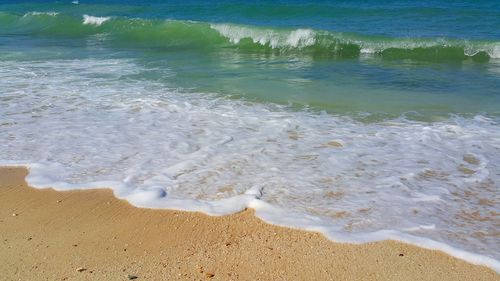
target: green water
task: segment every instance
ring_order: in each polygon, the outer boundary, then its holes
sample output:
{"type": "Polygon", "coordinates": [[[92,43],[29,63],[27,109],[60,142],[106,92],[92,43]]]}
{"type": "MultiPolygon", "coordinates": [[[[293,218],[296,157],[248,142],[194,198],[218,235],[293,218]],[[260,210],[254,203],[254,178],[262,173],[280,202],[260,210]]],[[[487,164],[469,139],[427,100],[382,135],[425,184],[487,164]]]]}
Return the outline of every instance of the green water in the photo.
{"type": "MultiPolygon", "coordinates": [[[[303,13],[298,10],[300,4],[274,6],[268,3],[262,7],[243,5],[244,14],[236,20],[233,6],[229,3],[212,6],[197,6],[197,2],[181,5],[169,3],[153,6],[129,1],[126,5],[110,2],[106,4],[82,3],[75,5],[70,3],[8,4],[0,5],[0,59],[5,60],[32,60],[82,59],[92,57],[133,59],[148,70],[135,74],[133,79],[149,79],[163,83],[170,88],[199,93],[210,92],[228,97],[268,103],[285,104],[295,108],[376,118],[394,117],[404,114],[413,118],[431,120],[447,117],[450,113],[471,116],[478,114],[495,115],[500,114],[500,76],[499,43],[496,29],[478,25],[475,33],[467,30],[473,22],[467,22],[469,15],[463,14],[460,21],[438,5],[432,10],[413,6],[413,13],[422,16],[422,21],[400,18],[402,24],[417,28],[424,24],[426,18],[436,20],[435,16],[447,16],[463,25],[461,31],[451,32],[457,28],[452,26],[421,30],[419,35],[412,37],[397,27],[386,17],[395,9],[368,3],[356,9],[347,4],[333,6],[325,3],[306,6],[303,13]],[[379,27],[366,31],[365,17],[376,17],[387,25],[386,29],[379,27]],[[84,23],[87,14],[93,17],[109,17],[102,23],[84,23]],[[335,25],[335,16],[344,13],[352,16],[335,25]],[[287,12],[298,17],[295,24],[288,24],[287,12]],[[490,35],[477,38],[478,32],[490,35]],[[336,27],[351,23],[349,28],[336,27]]],[[[489,21],[499,11],[489,9],[484,3],[469,12],[484,11],[489,21]]],[[[408,13],[404,4],[400,11],[408,13]]]]}

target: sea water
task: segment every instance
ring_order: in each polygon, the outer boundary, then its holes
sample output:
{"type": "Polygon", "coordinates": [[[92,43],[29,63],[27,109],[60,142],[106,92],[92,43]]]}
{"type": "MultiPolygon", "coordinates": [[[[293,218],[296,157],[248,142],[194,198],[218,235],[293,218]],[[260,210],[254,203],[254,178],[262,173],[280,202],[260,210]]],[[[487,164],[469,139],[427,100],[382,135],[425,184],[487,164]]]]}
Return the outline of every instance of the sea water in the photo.
{"type": "Polygon", "coordinates": [[[344,2],[310,1],[220,1],[211,4],[198,1],[80,1],[0,2],[0,164],[30,167],[28,182],[36,188],[52,187],[59,190],[105,187],[112,188],[115,195],[141,207],[201,211],[211,215],[229,214],[251,207],[261,219],[275,224],[320,231],[334,241],[358,243],[394,239],[445,252],[474,263],[484,264],[500,272],[500,190],[500,7],[493,1],[467,1],[456,4],[446,1],[354,1],[344,2]]]}

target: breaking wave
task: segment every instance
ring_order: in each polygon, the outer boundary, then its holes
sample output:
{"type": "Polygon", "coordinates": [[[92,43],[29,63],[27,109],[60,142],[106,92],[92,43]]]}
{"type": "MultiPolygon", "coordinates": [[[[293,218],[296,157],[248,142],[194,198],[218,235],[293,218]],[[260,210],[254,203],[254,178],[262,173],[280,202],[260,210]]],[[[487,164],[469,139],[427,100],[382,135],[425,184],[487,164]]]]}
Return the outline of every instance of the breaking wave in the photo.
{"type": "Polygon", "coordinates": [[[500,58],[500,42],[459,39],[437,38],[395,38],[354,34],[311,29],[307,28],[289,29],[230,24],[216,24],[203,22],[111,17],[100,17],[88,15],[78,17],[50,12],[30,12],[21,16],[7,13],[0,13],[0,33],[46,36],[84,37],[95,34],[106,34],[107,43],[113,47],[141,47],[165,49],[176,48],[201,49],[232,49],[245,52],[288,54],[299,54],[333,58],[353,58],[365,56],[379,56],[385,59],[408,59],[430,61],[460,61],[472,58],[475,61],[485,62],[500,58]]]}

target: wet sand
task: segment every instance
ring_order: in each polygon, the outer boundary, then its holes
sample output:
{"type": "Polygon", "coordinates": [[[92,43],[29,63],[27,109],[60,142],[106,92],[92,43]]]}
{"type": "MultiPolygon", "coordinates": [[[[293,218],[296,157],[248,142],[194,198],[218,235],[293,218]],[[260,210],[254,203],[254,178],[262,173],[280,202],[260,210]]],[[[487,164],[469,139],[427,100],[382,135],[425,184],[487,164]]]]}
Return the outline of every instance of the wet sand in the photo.
{"type": "Polygon", "coordinates": [[[132,279],[139,280],[500,280],[500,275],[485,267],[470,264],[437,251],[428,250],[397,242],[389,241],[358,245],[335,243],[316,233],[269,225],[256,218],[251,209],[230,216],[213,217],[198,213],[135,208],[126,202],[115,198],[109,189],[59,192],[50,189],[40,190],[28,187],[24,180],[28,170],[21,168],[0,168],[0,280],[128,280],[132,279]]]}

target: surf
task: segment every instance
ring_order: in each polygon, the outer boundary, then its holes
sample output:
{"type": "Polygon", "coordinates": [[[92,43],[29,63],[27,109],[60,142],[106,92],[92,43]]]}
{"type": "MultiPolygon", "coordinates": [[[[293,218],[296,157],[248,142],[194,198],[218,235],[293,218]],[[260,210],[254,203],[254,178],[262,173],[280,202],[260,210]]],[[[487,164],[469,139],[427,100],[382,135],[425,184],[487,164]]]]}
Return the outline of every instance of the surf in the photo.
{"type": "Polygon", "coordinates": [[[116,48],[153,48],[164,50],[183,48],[205,50],[231,50],[238,52],[284,55],[294,54],[328,59],[359,58],[370,56],[391,60],[409,59],[419,61],[458,62],[470,59],[477,62],[487,62],[491,59],[500,59],[500,42],[463,39],[435,38],[395,38],[301,28],[294,29],[254,26],[226,23],[213,23],[193,21],[149,19],[116,17],[99,17],[85,14],[78,17],[52,12],[30,12],[23,15],[0,13],[0,33],[52,37],[85,38],[92,35],[100,34],[105,35],[107,45],[116,48]]]}

